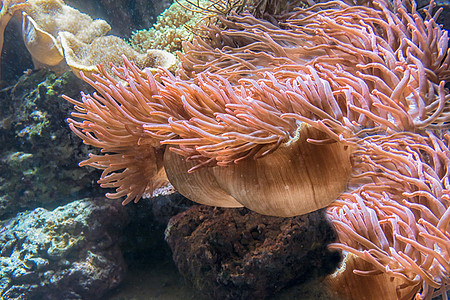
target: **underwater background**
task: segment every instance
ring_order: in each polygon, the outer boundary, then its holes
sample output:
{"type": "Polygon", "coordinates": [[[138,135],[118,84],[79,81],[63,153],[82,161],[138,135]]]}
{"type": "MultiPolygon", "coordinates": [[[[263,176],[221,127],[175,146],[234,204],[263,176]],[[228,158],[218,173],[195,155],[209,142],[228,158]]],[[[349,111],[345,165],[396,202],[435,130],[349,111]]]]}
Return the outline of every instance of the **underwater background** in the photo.
{"type": "MultiPolygon", "coordinates": [[[[10,9],[0,16],[4,31],[0,79],[0,299],[341,299],[347,299],[324,288],[323,278],[335,271],[342,258],[339,252],[328,249],[327,245],[337,240],[337,235],[326,216],[326,207],[301,216],[283,217],[259,214],[247,208],[223,208],[196,204],[180,194],[170,184],[159,187],[138,202],[122,206],[123,199],[107,199],[104,193],[115,193],[113,188],[101,188],[97,182],[103,171],[90,167],[81,168],[78,164],[89,157],[89,153],[100,154],[99,148],[87,144],[67,125],[75,106],[61,95],[80,101],[80,92],[91,95],[96,89],[80,78],[79,72],[92,73],[97,63],[121,65],[123,53],[141,69],[162,67],[174,72],[179,62],[176,52],[183,50],[182,41],[192,41],[208,12],[199,12],[198,7],[210,7],[211,0],[196,1],[136,0],[131,1],[109,0],[71,1],[52,0],[4,1],[1,7],[10,9]]],[[[443,9],[437,21],[446,30],[450,30],[450,1],[436,1],[437,6],[443,9]]],[[[277,1],[234,1],[235,5],[269,6],[277,1]]],[[[307,7],[312,1],[280,1],[290,8],[301,2],[307,7]]],[[[418,3],[419,9],[429,3],[418,3]]],[[[436,299],[442,299],[442,295],[435,293],[436,299]]]]}

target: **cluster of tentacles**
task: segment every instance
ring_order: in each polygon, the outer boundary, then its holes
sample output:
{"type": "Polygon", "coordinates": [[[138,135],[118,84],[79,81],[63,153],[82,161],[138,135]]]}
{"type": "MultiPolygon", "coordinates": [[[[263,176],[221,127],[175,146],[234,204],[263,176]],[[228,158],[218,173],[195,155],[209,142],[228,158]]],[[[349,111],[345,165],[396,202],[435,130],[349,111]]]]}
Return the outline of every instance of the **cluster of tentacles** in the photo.
{"type": "MultiPolygon", "coordinates": [[[[85,78],[99,93],[83,95],[81,101],[67,98],[77,110],[69,121],[72,130],[88,144],[102,149],[102,155],[94,155],[80,164],[105,169],[99,182],[104,187],[116,188],[116,193],[108,194],[111,199],[126,196],[124,203],[137,200],[169,180],[183,195],[199,203],[228,207],[244,206],[261,213],[280,216],[298,215],[326,206],[336,199],[328,208],[328,216],[337,229],[339,241],[331,246],[350,253],[352,260],[343,276],[348,278],[366,275],[381,281],[388,294],[382,299],[409,299],[415,295],[420,299],[430,299],[435,288],[444,291],[450,275],[449,135],[450,117],[450,96],[445,84],[450,78],[450,54],[448,48],[448,33],[435,22],[438,13],[432,17],[433,3],[423,19],[412,2],[374,0],[358,5],[337,1],[316,4],[307,8],[300,7],[263,20],[246,13],[219,16],[220,23],[204,29],[205,35],[184,44],[184,54],[180,54],[180,67],[176,75],[162,69],[155,75],[147,69],[141,70],[125,58],[123,67],[112,67],[113,77],[100,67],[100,74],[92,75],[95,81],[85,78]]],[[[347,297],[357,297],[358,293],[352,291],[347,297]]]]}

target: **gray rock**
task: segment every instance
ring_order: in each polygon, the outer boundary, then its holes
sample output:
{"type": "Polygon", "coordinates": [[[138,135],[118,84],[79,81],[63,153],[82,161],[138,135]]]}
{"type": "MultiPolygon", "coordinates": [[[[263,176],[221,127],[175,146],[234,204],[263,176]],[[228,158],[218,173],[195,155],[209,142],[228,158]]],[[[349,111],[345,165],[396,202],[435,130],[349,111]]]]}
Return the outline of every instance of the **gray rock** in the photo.
{"type": "Polygon", "coordinates": [[[107,291],[117,286],[121,281],[125,273],[126,268],[118,242],[122,230],[128,221],[128,216],[122,206],[116,201],[101,199],[89,200],[85,199],[73,202],[50,211],[42,208],[38,208],[32,211],[20,213],[10,219],[0,222],[0,299],[98,299],[107,291]]]}
{"type": "Polygon", "coordinates": [[[20,211],[33,209],[38,207],[50,208],[65,204],[72,201],[95,195],[102,195],[106,191],[100,191],[97,182],[100,171],[93,168],[79,168],[78,163],[87,157],[89,152],[94,152],[72,133],[65,120],[73,109],[73,105],[61,98],[62,94],[77,98],[80,90],[87,90],[87,86],[71,72],[66,73],[59,76],[46,70],[41,70],[25,74],[11,87],[0,90],[0,219],[10,218],[20,211]]]}

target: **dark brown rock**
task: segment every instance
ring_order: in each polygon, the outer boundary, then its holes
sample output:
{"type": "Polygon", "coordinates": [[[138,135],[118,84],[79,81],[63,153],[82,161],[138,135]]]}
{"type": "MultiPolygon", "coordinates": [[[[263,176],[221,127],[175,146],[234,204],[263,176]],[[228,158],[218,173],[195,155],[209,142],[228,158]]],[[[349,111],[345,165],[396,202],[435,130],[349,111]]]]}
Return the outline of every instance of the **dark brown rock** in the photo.
{"type": "Polygon", "coordinates": [[[206,296],[216,299],[264,299],[283,288],[332,271],[335,267],[339,259],[338,255],[328,251],[326,245],[335,239],[334,233],[325,218],[323,210],[302,216],[290,218],[282,218],[259,215],[246,209],[224,209],[202,206],[195,206],[172,218],[166,230],[166,239],[173,252],[173,258],[181,274],[206,296]]]}

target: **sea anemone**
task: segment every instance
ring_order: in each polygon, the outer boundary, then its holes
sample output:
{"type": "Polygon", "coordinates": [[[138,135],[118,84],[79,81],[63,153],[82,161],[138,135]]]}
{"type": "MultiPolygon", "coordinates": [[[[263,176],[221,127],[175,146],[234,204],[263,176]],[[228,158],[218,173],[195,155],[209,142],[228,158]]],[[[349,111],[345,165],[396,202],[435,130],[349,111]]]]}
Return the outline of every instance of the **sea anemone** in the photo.
{"type": "Polygon", "coordinates": [[[329,283],[347,299],[411,299],[417,294],[416,299],[432,299],[434,289],[439,289],[445,300],[446,286],[450,281],[450,148],[450,135],[446,130],[441,138],[430,132],[425,136],[406,132],[385,136],[374,136],[368,137],[359,142],[359,150],[354,153],[357,158],[356,166],[361,172],[352,179],[366,181],[356,189],[343,194],[327,208],[328,216],[338,232],[338,242],[330,245],[331,248],[340,249],[348,253],[342,269],[329,279],[329,283]],[[372,289],[372,286],[380,286],[380,289],[372,289]]]}
{"type": "MultiPolygon", "coordinates": [[[[149,70],[139,70],[124,57],[125,68],[112,68],[117,77],[124,81],[126,85],[110,76],[100,68],[102,75],[94,75],[96,82],[84,78],[101,94],[84,95],[81,102],[65,97],[74,104],[78,113],[73,113],[73,117],[84,118],[82,123],[69,118],[71,129],[88,144],[102,148],[102,152],[115,153],[103,155],[94,155],[80,164],[105,169],[99,182],[105,187],[114,187],[118,189],[116,194],[107,194],[112,198],[128,195],[124,203],[139,199],[143,192],[149,192],[164,181],[164,169],[171,183],[183,194],[193,201],[205,204],[228,207],[245,206],[264,214],[290,216],[305,213],[326,206],[344,190],[351,171],[350,158],[351,146],[333,139],[339,137],[320,122],[310,120],[314,126],[299,121],[285,113],[294,113],[296,109],[307,110],[301,103],[292,106],[288,96],[284,97],[286,103],[274,101],[269,89],[264,92],[257,88],[258,84],[262,86],[264,82],[245,81],[241,87],[231,85],[220,75],[202,74],[195,85],[177,78],[166,72],[160,75],[161,84],[153,76],[149,70]],[[159,154],[165,152],[163,160],[157,160],[159,154]],[[170,151],[165,150],[167,144],[171,144],[170,151]],[[114,173],[120,169],[126,169],[121,173],[114,173]]],[[[324,106],[324,115],[334,114],[329,106],[324,106]]],[[[338,121],[334,121],[333,130],[338,130],[338,121]]],[[[311,85],[319,90],[323,85],[311,85]]],[[[316,93],[304,96],[315,97],[316,93]]]]}
{"type": "Polygon", "coordinates": [[[93,80],[85,78],[99,93],[83,95],[81,101],[64,97],[74,104],[77,111],[69,121],[72,130],[88,144],[102,148],[102,155],[94,155],[80,164],[105,169],[99,182],[103,187],[116,187],[116,193],[107,195],[112,198],[126,196],[125,203],[135,200],[169,180],[182,194],[199,203],[227,207],[244,206],[262,214],[288,216],[303,214],[331,204],[327,212],[340,238],[330,246],[348,252],[345,270],[329,282],[336,287],[347,285],[352,289],[340,293],[354,299],[366,297],[409,299],[415,295],[419,299],[430,299],[434,288],[444,293],[449,280],[449,219],[449,156],[450,95],[445,86],[450,77],[450,54],[448,48],[448,33],[435,23],[431,4],[423,20],[413,2],[373,0],[355,5],[339,1],[318,4],[261,20],[249,14],[230,14],[219,18],[220,24],[205,28],[204,35],[184,44],[185,53],[180,55],[180,67],[175,75],[161,68],[155,76],[147,69],[141,70],[125,58],[123,67],[112,67],[115,78],[108,75],[102,66],[93,80]],[[372,285],[374,280],[387,295],[382,295],[362,283],[372,285]]]}
{"type": "Polygon", "coordinates": [[[364,6],[354,6],[338,1],[322,3],[277,17],[270,22],[247,15],[231,14],[221,19],[224,30],[216,26],[206,29],[209,34],[184,45],[186,55],[180,55],[181,65],[176,77],[162,68],[155,78],[148,69],[140,70],[125,58],[125,67],[112,69],[118,79],[113,78],[100,66],[100,75],[94,75],[95,82],[85,78],[100,94],[84,95],[81,101],[65,98],[76,105],[78,112],[72,115],[85,121],[69,120],[71,129],[87,143],[101,148],[106,155],[94,155],[82,164],[104,169],[100,182],[103,187],[115,187],[118,192],[108,197],[127,196],[124,202],[136,201],[145,193],[166,182],[165,174],[180,192],[196,202],[227,207],[245,206],[260,213],[281,216],[291,216],[306,213],[327,205],[344,191],[352,171],[351,156],[358,146],[358,140],[368,134],[408,131],[422,133],[431,129],[439,131],[449,125],[448,103],[450,98],[444,85],[449,76],[448,36],[428,13],[425,21],[417,14],[414,3],[370,1],[364,6]]]}

